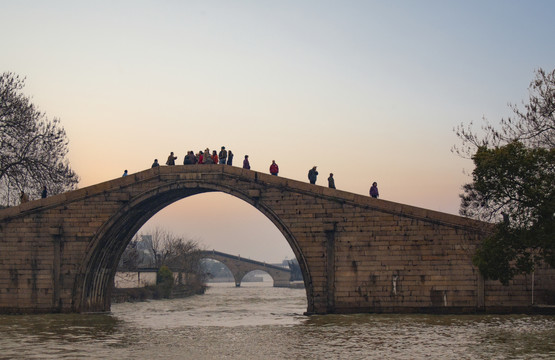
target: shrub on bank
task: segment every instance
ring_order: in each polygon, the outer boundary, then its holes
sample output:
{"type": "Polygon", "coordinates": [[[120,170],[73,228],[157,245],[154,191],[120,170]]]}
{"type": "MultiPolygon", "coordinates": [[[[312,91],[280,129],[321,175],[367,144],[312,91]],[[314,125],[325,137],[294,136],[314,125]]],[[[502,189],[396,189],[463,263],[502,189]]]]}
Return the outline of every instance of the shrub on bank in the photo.
{"type": "MultiPolygon", "coordinates": [[[[113,288],[112,293],[112,303],[133,302],[162,299],[165,290],[159,285],[152,285],[139,288],[113,288]]],[[[177,285],[172,287],[172,290],[167,298],[183,298],[194,295],[203,295],[207,287],[204,283],[196,282],[185,285],[177,285]]]]}
{"type": "Polygon", "coordinates": [[[170,298],[172,290],[174,284],[174,280],[173,273],[167,266],[163,265],[160,268],[157,274],[156,284],[161,292],[161,297],[166,298],[170,298]]]}

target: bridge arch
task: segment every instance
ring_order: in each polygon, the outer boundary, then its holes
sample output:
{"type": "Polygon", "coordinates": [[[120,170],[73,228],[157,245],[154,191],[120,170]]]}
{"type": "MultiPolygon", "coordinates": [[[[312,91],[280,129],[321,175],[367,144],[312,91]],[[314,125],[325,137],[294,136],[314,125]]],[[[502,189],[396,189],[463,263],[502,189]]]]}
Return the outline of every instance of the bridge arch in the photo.
{"type": "Polygon", "coordinates": [[[311,283],[309,271],[304,256],[294,235],[275,213],[272,209],[258,202],[259,192],[250,193],[218,182],[204,181],[200,184],[196,180],[184,179],[152,188],[132,198],[109,218],[100,228],[89,244],[86,257],[80,268],[73,292],[73,306],[81,311],[87,312],[110,308],[112,283],[116,272],[116,265],[131,239],[148,220],[162,209],[179,200],[195,195],[208,192],[220,192],[228,194],[244,201],[256,208],[272,222],[283,235],[293,251],[299,262],[307,290],[308,312],[312,311],[311,300],[311,294],[307,285],[311,283]]]}
{"type": "Polygon", "coordinates": [[[272,278],[274,287],[289,287],[291,274],[291,270],[254,260],[242,258],[238,256],[224,253],[213,250],[211,251],[203,251],[201,255],[202,258],[215,260],[226,266],[228,270],[232,273],[236,287],[240,286],[245,276],[253,271],[260,270],[265,272],[272,278]]]}
{"type": "Polygon", "coordinates": [[[272,281],[275,285],[275,280],[270,273],[269,274],[266,270],[260,269],[255,269],[249,271],[243,275],[239,283],[239,286],[237,286],[237,282],[235,287],[239,287],[243,284],[248,277],[252,275],[254,278],[257,274],[257,272],[261,272],[262,274],[259,275],[265,275],[269,276],[272,280],[272,281]]]}
{"type": "Polygon", "coordinates": [[[457,216],[342,191],[225,165],[214,164],[197,166],[163,166],[66,193],[0,210],[0,274],[6,274],[0,283],[0,313],[109,311],[110,307],[110,291],[117,262],[133,235],[157,212],[175,201],[204,192],[222,192],[247,202],[269,219],[283,235],[297,258],[303,275],[309,313],[396,312],[428,312],[457,313],[517,311],[531,312],[528,299],[534,299],[534,304],[552,305],[549,295],[555,291],[555,271],[551,269],[537,269],[532,280],[525,276],[518,277],[507,287],[482,278],[472,263],[472,256],[477,246],[490,229],[490,225],[457,216]]]}

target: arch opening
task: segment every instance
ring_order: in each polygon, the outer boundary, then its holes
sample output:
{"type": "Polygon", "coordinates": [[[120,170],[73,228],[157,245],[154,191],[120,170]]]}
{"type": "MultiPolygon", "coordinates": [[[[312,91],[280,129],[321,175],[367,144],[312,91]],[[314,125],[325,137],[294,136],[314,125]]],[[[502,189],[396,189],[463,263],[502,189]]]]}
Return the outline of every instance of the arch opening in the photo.
{"type": "Polygon", "coordinates": [[[111,304],[111,288],[116,271],[116,266],[127,245],[135,234],[151,219],[162,210],[174,203],[186,198],[192,198],[196,195],[215,192],[227,194],[235,199],[239,199],[251,205],[270,221],[283,236],[290,247],[301,268],[307,294],[308,312],[311,311],[311,296],[310,289],[306,285],[310,283],[310,276],[301,252],[293,235],[280,221],[278,217],[269,209],[260,204],[254,199],[245,194],[217,184],[207,184],[191,186],[185,181],[178,183],[171,183],[146,192],[131,200],[116,213],[108,222],[103,225],[89,246],[87,258],[82,266],[74,286],[73,299],[73,310],[84,312],[109,311],[111,304]]]}
{"type": "Polygon", "coordinates": [[[206,283],[235,283],[235,278],[232,272],[226,265],[219,261],[211,258],[204,257],[201,261],[202,267],[206,275],[206,283]]]}
{"type": "Polygon", "coordinates": [[[209,271],[214,275],[221,271],[221,267],[225,267],[236,287],[241,286],[242,282],[263,282],[266,274],[269,278],[266,282],[271,282],[274,287],[290,287],[291,275],[291,270],[287,268],[283,267],[279,264],[270,264],[254,260],[241,258],[241,257],[214,251],[204,251],[201,256],[207,260],[213,260],[219,264],[211,264],[209,271]]]}
{"type": "Polygon", "coordinates": [[[263,284],[269,287],[273,286],[275,281],[273,277],[267,272],[263,270],[252,270],[244,275],[241,281],[241,286],[247,286],[250,284],[263,284]]]}

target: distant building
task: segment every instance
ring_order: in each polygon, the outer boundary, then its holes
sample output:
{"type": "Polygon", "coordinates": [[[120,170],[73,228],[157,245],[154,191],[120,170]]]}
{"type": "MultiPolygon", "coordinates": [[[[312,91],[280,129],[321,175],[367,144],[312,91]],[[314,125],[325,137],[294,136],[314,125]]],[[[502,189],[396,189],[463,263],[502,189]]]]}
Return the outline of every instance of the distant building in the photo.
{"type": "Polygon", "coordinates": [[[154,258],[154,254],[152,250],[153,248],[152,235],[141,235],[140,240],[136,244],[137,251],[139,252],[139,256],[138,263],[139,267],[145,267],[152,266],[156,263],[154,258]]]}

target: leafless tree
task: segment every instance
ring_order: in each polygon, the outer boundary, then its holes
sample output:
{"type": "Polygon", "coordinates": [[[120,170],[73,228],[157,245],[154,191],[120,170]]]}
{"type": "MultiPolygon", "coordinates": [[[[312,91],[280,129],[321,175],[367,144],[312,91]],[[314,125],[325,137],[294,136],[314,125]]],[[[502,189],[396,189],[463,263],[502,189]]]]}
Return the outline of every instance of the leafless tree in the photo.
{"type": "Polygon", "coordinates": [[[68,150],[68,142],[65,131],[61,125],[59,119],[50,120],[31,103],[30,98],[22,93],[24,85],[24,79],[12,73],[6,72],[0,75],[0,201],[6,205],[10,205],[10,198],[16,198],[18,193],[22,191],[32,195],[41,193],[42,187],[46,186],[49,194],[56,194],[74,188],[79,180],[78,176],[70,167],[66,157],[68,150]]]}
{"type": "MultiPolygon", "coordinates": [[[[159,268],[164,265],[168,266],[172,271],[187,275],[192,274],[201,280],[203,272],[200,263],[201,258],[200,254],[201,250],[199,245],[196,241],[188,239],[182,236],[179,236],[157,226],[151,233],[137,235],[134,239],[143,238],[149,239],[143,243],[146,245],[146,251],[151,254],[149,266],[159,268]]],[[[137,243],[133,239],[122,256],[122,260],[133,257],[134,248],[138,248],[137,243]]]]}
{"type": "Polygon", "coordinates": [[[135,271],[138,269],[140,260],[140,255],[137,247],[139,240],[138,234],[134,236],[134,237],[128,245],[123,253],[118,266],[118,271],[135,271]]]}
{"type": "Polygon", "coordinates": [[[555,69],[548,73],[541,68],[536,71],[535,79],[529,84],[529,98],[527,103],[523,103],[523,111],[516,104],[508,104],[514,113],[514,117],[503,118],[497,126],[484,118],[480,133],[474,130],[472,121],[467,125],[462,124],[454,129],[461,142],[460,146],[454,146],[452,151],[463,157],[471,158],[480,147],[492,148],[502,146],[517,141],[530,148],[538,148],[551,149],[555,147],[555,69]]]}
{"type": "Polygon", "coordinates": [[[168,253],[165,264],[171,269],[178,272],[180,274],[195,274],[195,276],[200,276],[203,272],[201,266],[201,251],[197,242],[178,237],[174,237],[167,245],[168,253]]]}
{"type": "Polygon", "coordinates": [[[158,268],[167,263],[167,259],[171,256],[169,247],[167,246],[174,241],[175,237],[172,233],[157,226],[150,235],[151,240],[148,245],[148,250],[152,255],[151,266],[158,268]]]}

